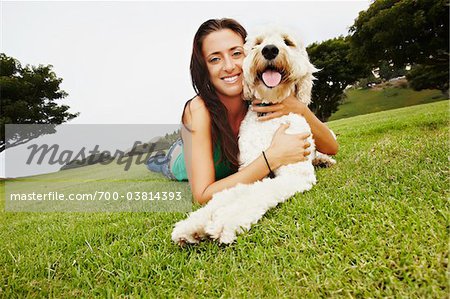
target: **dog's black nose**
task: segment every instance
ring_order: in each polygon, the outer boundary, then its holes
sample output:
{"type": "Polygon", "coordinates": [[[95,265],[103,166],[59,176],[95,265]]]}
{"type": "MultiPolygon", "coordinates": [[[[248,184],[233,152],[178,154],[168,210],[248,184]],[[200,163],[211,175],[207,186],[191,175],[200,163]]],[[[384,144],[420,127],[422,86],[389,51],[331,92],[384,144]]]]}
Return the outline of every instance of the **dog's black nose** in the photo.
{"type": "Polygon", "coordinates": [[[279,49],[274,45],[266,45],[262,50],[262,54],[267,60],[271,60],[275,58],[278,54],[279,53],[279,49]]]}

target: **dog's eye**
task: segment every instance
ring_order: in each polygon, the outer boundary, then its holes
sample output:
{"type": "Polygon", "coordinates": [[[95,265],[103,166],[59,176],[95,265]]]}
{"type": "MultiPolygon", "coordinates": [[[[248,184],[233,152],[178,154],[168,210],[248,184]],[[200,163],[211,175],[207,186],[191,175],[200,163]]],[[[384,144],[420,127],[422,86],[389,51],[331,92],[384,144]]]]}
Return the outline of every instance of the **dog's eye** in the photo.
{"type": "Polygon", "coordinates": [[[262,39],[259,38],[255,40],[255,46],[259,46],[262,42],[262,39]]]}
{"type": "Polygon", "coordinates": [[[284,38],[284,42],[287,46],[291,47],[295,47],[295,45],[290,39],[286,38],[284,38]]]}

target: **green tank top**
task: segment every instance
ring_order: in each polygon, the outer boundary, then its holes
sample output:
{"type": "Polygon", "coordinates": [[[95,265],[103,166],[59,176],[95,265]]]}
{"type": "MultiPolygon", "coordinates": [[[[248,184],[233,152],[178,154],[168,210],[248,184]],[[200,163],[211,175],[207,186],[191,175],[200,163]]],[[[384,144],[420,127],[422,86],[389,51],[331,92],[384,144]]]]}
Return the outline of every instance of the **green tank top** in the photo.
{"type": "MultiPolygon", "coordinates": [[[[215,168],[215,180],[219,180],[228,176],[235,172],[229,167],[228,163],[223,159],[219,164],[220,152],[220,147],[216,146],[213,153],[213,157],[215,168]]],[[[184,147],[180,154],[176,157],[173,165],[171,169],[172,173],[178,181],[187,181],[188,179],[187,173],[184,156],[184,147]]]]}

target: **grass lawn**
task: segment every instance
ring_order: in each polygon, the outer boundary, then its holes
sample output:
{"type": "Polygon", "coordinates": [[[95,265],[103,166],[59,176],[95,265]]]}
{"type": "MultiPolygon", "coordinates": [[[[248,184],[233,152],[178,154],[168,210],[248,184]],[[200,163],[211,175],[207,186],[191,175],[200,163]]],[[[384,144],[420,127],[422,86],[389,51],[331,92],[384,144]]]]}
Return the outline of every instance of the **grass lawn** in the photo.
{"type": "MultiPolygon", "coordinates": [[[[0,192],[0,297],[116,297],[120,296],[157,298],[174,297],[264,297],[271,298],[340,297],[443,298],[448,296],[449,206],[448,156],[449,150],[449,101],[431,103],[333,121],[328,124],[338,135],[340,149],[335,167],[317,170],[318,183],[311,191],[297,195],[265,215],[263,219],[248,232],[238,237],[237,243],[230,246],[220,246],[212,241],[181,248],[171,242],[170,235],[173,223],[186,217],[184,213],[24,213],[4,212],[5,200],[3,182],[0,192]]],[[[113,180],[108,184],[112,190],[118,183],[140,185],[144,190],[152,181],[163,180],[142,169],[137,169],[119,181],[109,168],[113,180]]],[[[65,182],[79,181],[79,176],[92,176],[96,168],[87,167],[64,172],[65,182]]],[[[50,174],[44,180],[55,178],[56,174],[50,174]]]]}
{"type": "Polygon", "coordinates": [[[346,91],[347,97],[342,105],[339,106],[339,110],[332,115],[329,119],[329,121],[377,112],[404,107],[433,102],[445,100],[445,98],[439,90],[429,90],[415,91],[411,89],[391,87],[381,89],[351,89],[346,91]]]}

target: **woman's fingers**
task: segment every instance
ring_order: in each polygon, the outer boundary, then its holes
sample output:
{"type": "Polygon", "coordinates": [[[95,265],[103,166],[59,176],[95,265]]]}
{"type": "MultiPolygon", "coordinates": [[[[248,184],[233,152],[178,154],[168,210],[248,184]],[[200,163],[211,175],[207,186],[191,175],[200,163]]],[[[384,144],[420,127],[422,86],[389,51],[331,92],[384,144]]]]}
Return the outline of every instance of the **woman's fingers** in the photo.
{"type": "Polygon", "coordinates": [[[284,133],[290,125],[290,123],[283,123],[285,124],[281,124],[277,130],[274,135],[276,135],[280,133],[278,132],[282,132],[284,133]]]}
{"type": "Polygon", "coordinates": [[[309,133],[302,133],[298,135],[299,139],[300,139],[304,140],[302,139],[308,139],[306,138],[310,137],[311,134],[309,133]]]}
{"type": "Polygon", "coordinates": [[[282,116],[282,113],[280,112],[271,112],[273,113],[269,113],[263,116],[256,118],[260,121],[264,121],[268,120],[282,116]]]}
{"type": "Polygon", "coordinates": [[[301,155],[300,157],[299,155],[300,161],[305,161],[307,160],[309,155],[310,155],[310,152],[308,151],[303,151],[301,155]]]}
{"type": "Polygon", "coordinates": [[[253,111],[259,113],[269,113],[276,112],[283,109],[285,107],[281,104],[277,104],[266,106],[257,106],[256,104],[252,104],[251,109],[253,111]]]}

